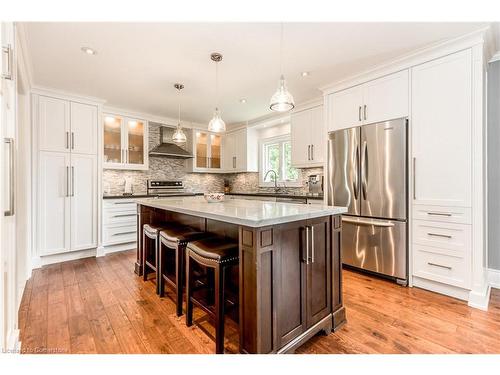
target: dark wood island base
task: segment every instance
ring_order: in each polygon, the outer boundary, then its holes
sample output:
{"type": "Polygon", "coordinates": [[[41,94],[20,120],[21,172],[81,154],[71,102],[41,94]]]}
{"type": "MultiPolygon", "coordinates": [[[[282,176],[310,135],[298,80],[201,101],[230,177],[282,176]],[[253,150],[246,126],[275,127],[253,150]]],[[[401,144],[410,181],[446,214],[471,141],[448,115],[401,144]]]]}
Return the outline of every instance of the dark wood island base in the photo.
{"type": "Polygon", "coordinates": [[[341,236],[341,215],[332,215],[259,227],[250,227],[167,210],[138,203],[138,242],[135,274],[142,275],[142,228],[144,224],[152,224],[164,222],[175,222],[236,240],[239,244],[239,347],[240,353],[292,353],[313,336],[321,332],[328,334],[342,326],[346,320],[342,297],[341,236]]]}

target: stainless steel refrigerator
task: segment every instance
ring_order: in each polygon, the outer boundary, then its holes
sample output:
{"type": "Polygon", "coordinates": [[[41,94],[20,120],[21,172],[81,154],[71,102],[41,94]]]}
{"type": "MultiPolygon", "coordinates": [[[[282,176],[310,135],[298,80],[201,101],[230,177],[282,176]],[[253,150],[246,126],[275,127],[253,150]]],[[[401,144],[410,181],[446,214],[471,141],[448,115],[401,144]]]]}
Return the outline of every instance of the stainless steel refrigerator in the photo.
{"type": "Polygon", "coordinates": [[[407,262],[407,136],[407,119],[398,119],[329,133],[328,156],[328,204],[348,207],[348,212],[343,216],[342,245],[342,262],[350,266],[388,276],[405,285],[408,279],[407,262]]]}

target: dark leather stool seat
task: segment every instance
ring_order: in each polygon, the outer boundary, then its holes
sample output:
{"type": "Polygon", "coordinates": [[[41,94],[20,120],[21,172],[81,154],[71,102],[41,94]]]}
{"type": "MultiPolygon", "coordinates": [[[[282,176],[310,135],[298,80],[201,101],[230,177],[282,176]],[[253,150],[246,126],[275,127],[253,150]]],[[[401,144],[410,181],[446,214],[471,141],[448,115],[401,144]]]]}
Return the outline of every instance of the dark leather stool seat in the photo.
{"type": "Polygon", "coordinates": [[[185,252],[186,246],[189,241],[207,237],[207,233],[199,231],[189,227],[180,225],[172,225],[160,230],[159,266],[157,273],[157,279],[159,283],[159,294],[161,298],[165,293],[165,283],[172,287],[176,293],[176,312],[178,316],[182,316],[182,299],[184,282],[185,266],[185,252]],[[175,256],[175,275],[171,279],[167,274],[167,251],[173,251],[175,256]]]}
{"type": "Polygon", "coordinates": [[[228,268],[239,264],[239,252],[238,243],[219,237],[210,237],[194,241],[187,243],[186,256],[186,322],[187,326],[192,326],[193,304],[197,305],[215,320],[216,339],[216,354],[224,353],[224,325],[225,303],[225,278],[228,268]],[[194,285],[193,262],[197,263],[208,268],[213,269],[215,282],[215,302],[214,311],[204,302],[195,298],[193,294],[194,285]]]}

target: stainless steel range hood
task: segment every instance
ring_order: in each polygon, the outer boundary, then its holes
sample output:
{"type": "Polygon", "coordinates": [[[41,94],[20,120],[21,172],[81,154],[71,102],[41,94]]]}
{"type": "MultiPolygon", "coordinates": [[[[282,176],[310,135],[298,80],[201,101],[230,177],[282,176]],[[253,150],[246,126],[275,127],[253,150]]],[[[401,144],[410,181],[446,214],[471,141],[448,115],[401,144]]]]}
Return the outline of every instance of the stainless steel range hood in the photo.
{"type": "Polygon", "coordinates": [[[195,157],[191,153],[178,145],[168,141],[172,139],[171,134],[168,133],[173,133],[173,129],[164,126],[160,126],[160,144],[152,148],[148,155],[153,156],[162,156],[170,158],[181,159],[186,159],[195,157]]]}

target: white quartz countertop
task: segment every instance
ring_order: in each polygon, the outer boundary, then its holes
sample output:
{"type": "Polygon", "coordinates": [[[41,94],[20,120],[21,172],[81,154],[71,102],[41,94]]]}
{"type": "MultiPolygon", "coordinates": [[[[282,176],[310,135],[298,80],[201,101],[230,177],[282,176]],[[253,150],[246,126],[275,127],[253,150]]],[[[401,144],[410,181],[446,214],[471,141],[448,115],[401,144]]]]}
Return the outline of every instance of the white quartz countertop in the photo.
{"type": "Polygon", "coordinates": [[[142,205],[190,215],[241,225],[252,227],[259,227],[327,216],[341,214],[347,211],[346,207],[342,207],[322,205],[311,205],[291,203],[262,201],[258,200],[228,199],[222,202],[210,203],[206,202],[202,196],[184,197],[150,198],[135,199],[135,202],[142,205]]]}

